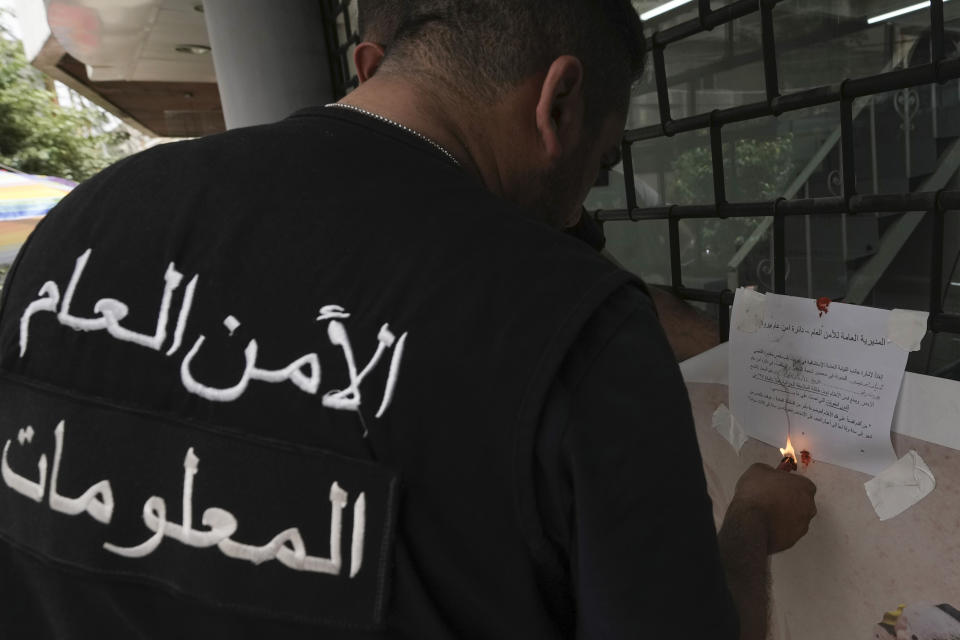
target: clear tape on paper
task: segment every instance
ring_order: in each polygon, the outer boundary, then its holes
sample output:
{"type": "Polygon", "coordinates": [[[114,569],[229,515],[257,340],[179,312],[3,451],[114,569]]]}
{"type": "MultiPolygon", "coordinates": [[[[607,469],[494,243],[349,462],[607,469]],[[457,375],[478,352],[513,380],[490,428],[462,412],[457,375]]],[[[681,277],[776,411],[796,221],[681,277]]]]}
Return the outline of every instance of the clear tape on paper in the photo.
{"type": "Polygon", "coordinates": [[[765,316],[766,298],[764,294],[751,289],[739,288],[736,293],[733,315],[731,319],[731,327],[736,330],[747,333],[755,333],[761,326],[765,316]]]}
{"type": "Polygon", "coordinates": [[[915,351],[919,350],[927,330],[928,312],[915,311],[899,309],[893,309],[888,318],[888,340],[907,351],[915,351]]]}
{"type": "Polygon", "coordinates": [[[722,404],[715,410],[712,420],[713,428],[726,440],[727,440],[738,454],[748,437],[742,427],[730,411],[726,405],[722,404]]]}
{"type": "Polygon", "coordinates": [[[911,450],[897,462],[865,484],[865,490],[880,520],[887,520],[898,515],[927,496],[937,486],[933,473],[916,451],[911,450]]]}

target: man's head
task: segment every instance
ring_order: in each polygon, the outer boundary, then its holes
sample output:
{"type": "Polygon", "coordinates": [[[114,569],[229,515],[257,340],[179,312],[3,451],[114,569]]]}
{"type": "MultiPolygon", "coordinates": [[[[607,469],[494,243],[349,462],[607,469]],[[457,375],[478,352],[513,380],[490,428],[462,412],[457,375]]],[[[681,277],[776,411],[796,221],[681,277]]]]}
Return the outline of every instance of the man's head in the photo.
{"type": "Polygon", "coordinates": [[[625,107],[630,83],[642,73],[645,51],[645,42],[639,17],[629,0],[380,0],[368,8],[371,25],[379,23],[381,35],[393,31],[393,38],[378,42],[391,45],[386,62],[403,60],[405,66],[416,65],[422,71],[457,81],[454,88],[463,91],[470,100],[481,96],[490,101],[533,74],[546,71],[552,62],[564,54],[576,57],[584,68],[584,88],[589,101],[588,119],[598,125],[600,112],[625,107]]]}
{"type": "Polygon", "coordinates": [[[358,28],[361,41],[377,43],[385,47],[391,43],[398,27],[401,14],[401,0],[358,0],[357,4],[358,12],[358,28]]]}
{"type": "Polygon", "coordinates": [[[401,15],[401,0],[358,0],[358,26],[360,41],[354,51],[354,61],[359,81],[364,83],[375,73],[395,35],[401,15]]]}
{"type": "Polygon", "coordinates": [[[367,38],[373,37],[379,18],[386,27],[378,32],[388,50],[378,73],[402,79],[442,102],[446,113],[453,113],[483,129],[481,144],[498,153],[496,191],[558,226],[575,223],[581,204],[601,164],[611,159],[623,128],[631,84],[642,72],[645,49],[641,23],[629,0],[386,0],[366,6],[367,38]],[[392,39],[387,32],[395,26],[392,39]]]}

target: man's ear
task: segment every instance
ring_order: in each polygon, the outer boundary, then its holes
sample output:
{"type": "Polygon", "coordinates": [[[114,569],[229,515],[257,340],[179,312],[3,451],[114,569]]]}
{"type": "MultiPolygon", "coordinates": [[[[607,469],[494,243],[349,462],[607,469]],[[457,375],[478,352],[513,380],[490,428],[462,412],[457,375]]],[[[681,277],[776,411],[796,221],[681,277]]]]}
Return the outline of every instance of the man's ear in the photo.
{"type": "Polygon", "coordinates": [[[385,53],[384,48],[379,44],[372,42],[364,41],[356,46],[354,54],[354,60],[357,71],[359,81],[362,83],[372,77],[380,65],[384,57],[385,53]]]}
{"type": "Polygon", "coordinates": [[[565,54],[553,61],[543,82],[536,110],[536,123],[542,146],[551,162],[560,159],[564,153],[577,146],[583,130],[584,108],[583,83],[583,68],[579,59],[565,54]]]}

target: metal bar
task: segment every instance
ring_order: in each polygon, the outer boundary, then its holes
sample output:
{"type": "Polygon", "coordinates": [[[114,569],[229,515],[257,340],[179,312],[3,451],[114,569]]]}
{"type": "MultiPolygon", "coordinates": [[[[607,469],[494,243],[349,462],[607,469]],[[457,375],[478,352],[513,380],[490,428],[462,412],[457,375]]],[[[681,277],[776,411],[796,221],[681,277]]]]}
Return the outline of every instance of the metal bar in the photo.
{"type": "Polygon", "coordinates": [[[877,139],[876,114],[875,101],[870,99],[869,110],[870,129],[871,135],[870,139],[871,159],[872,190],[873,194],[879,193],[878,170],[877,139]]]}
{"type": "Polygon", "coordinates": [[[937,65],[936,78],[937,82],[941,83],[956,78],[960,72],[960,58],[950,58],[952,59],[942,61],[937,65]]]}
{"type": "Polygon", "coordinates": [[[662,123],[665,134],[669,136],[686,131],[690,131],[708,128],[713,121],[711,112],[684,118],[680,120],[664,120],[662,123]],[[675,126],[679,122],[684,122],[684,127],[682,128],[675,126]]]}
{"type": "Polygon", "coordinates": [[[722,304],[732,306],[734,298],[734,293],[729,290],[718,291],[688,288],[684,287],[674,288],[661,285],[654,285],[666,290],[669,290],[685,300],[700,302],[711,304],[722,304]]]}
{"type": "Polygon", "coordinates": [[[623,168],[626,193],[627,211],[634,211],[637,207],[636,192],[632,148],[631,142],[624,140],[621,144],[622,153],[621,153],[623,168]]]}
{"type": "Polygon", "coordinates": [[[849,80],[844,83],[844,93],[850,97],[856,97],[898,90],[918,85],[926,84],[937,81],[937,71],[932,63],[901,69],[897,69],[888,72],[862,78],[849,80]]]}
{"type": "MultiPolygon", "coordinates": [[[[763,48],[730,55],[726,54],[705,64],[688,69],[672,76],[673,84],[681,84],[727,70],[763,60],[763,48]]],[[[835,24],[829,31],[825,30],[821,33],[807,34],[799,38],[783,38],[777,41],[777,52],[790,51],[798,49],[808,49],[829,40],[856,34],[869,27],[862,19],[847,19],[846,21],[835,24]]]]}
{"type": "Polygon", "coordinates": [[[853,120],[853,99],[846,97],[840,101],[841,139],[842,191],[844,197],[848,200],[856,194],[856,183],[854,149],[853,120]]]}
{"type": "Polygon", "coordinates": [[[664,126],[663,133],[670,136],[666,129],[666,125],[671,121],[669,96],[663,47],[655,45],[653,51],[654,69],[656,80],[656,85],[661,123],[664,126]]]}
{"type": "Polygon", "coordinates": [[[785,217],[782,213],[775,216],[773,229],[774,239],[773,245],[774,261],[774,292],[781,294],[786,293],[786,272],[785,231],[785,217]]]}
{"type": "Polygon", "coordinates": [[[777,212],[786,216],[799,215],[817,215],[840,214],[848,212],[849,206],[843,197],[823,197],[821,198],[810,198],[787,200],[782,200],[777,203],[777,212]]]}
{"type": "Polygon", "coordinates": [[[758,10],[758,0],[738,0],[731,4],[712,11],[701,21],[700,16],[674,26],[664,31],[656,33],[654,37],[655,45],[665,46],[694,35],[711,30],[716,27],[748,15],[758,10]]]}
{"type": "Polygon", "coordinates": [[[331,0],[320,0],[321,18],[324,26],[328,63],[328,68],[335,99],[341,99],[345,94],[345,90],[341,58],[338,52],[338,37],[336,25],[336,10],[331,0]]]}
{"type": "Polygon", "coordinates": [[[725,180],[725,175],[723,161],[723,151],[722,132],[721,125],[716,124],[710,128],[711,147],[711,151],[713,170],[714,201],[718,206],[726,203],[725,180]]]}
{"type": "Polygon", "coordinates": [[[770,104],[780,95],[780,89],[776,56],[775,35],[773,24],[773,5],[767,2],[760,1],[760,8],[762,49],[763,53],[763,64],[765,79],[765,87],[768,103],[770,104]]]}
{"type": "Polygon", "coordinates": [[[945,216],[943,211],[933,211],[933,227],[931,235],[931,262],[930,285],[930,299],[929,310],[931,314],[939,314],[943,312],[943,267],[945,216]]]}
{"type": "Polygon", "coordinates": [[[938,209],[943,211],[960,210],[960,191],[941,191],[938,203],[938,209]]]}
{"type": "Polygon", "coordinates": [[[710,0],[698,0],[698,18],[701,28],[705,28],[707,18],[711,12],[710,5],[710,0]]]}
{"type": "Polygon", "coordinates": [[[841,97],[840,84],[822,86],[790,93],[774,98],[771,103],[771,110],[777,115],[787,112],[819,106],[839,101],[841,97]]]}
{"type": "Polygon", "coordinates": [[[682,288],[682,266],[680,260],[679,218],[669,217],[669,235],[670,247],[671,269],[671,283],[674,289],[682,288]]]}
{"type": "Polygon", "coordinates": [[[774,115],[773,109],[766,103],[752,103],[754,104],[741,105],[713,112],[713,121],[722,125],[729,124],[762,117],[774,115]]]}
{"type": "Polygon", "coordinates": [[[722,303],[718,305],[718,324],[720,343],[729,341],[730,323],[730,306],[722,303]]]}
{"type": "Polygon", "coordinates": [[[943,59],[945,51],[944,40],[944,19],[943,0],[932,0],[930,6],[931,28],[931,60],[935,64],[943,59]]]}
{"type": "MultiPolygon", "coordinates": [[[[596,215],[598,220],[606,222],[633,220],[695,219],[737,217],[759,217],[838,214],[850,214],[879,211],[883,212],[904,213],[914,211],[932,210],[936,207],[945,211],[960,210],[960,191],[924,191],[904,194],[868,194],[854,195],[848,203],[841,197],[804,198],[763,202],[751,202],[693,205],[679,205],[598,211],[596,215]]],[[[946,171],[932,175],[930,181],[946,171]]]]}
{"type": "Polygon", "coordinates": [[[936,315],[931,315],[928,325],[930,329],[935,332],[943,332],[960,333],[960,315],[947,313],[936,315]]]}
{"type": "Polygon", "coordinates": [[[623,140],[627,142],[636,142],[659,138],[667,135],[662,124],[657,125],[651,125],[641,128],[635,129],[625,132],[623,140]]]}
{"type": "MultiPolygon", "coordinates": [[[[810,215],[804,217],[805,245],[806,266],[807,286],[807,298],[813,298],[813,267],[811,221],[810,215]]],[[[809,195],[809,186],[805,190],[809,195]]]]}
{"type": "Polygon", "coordinates": [[[902,212],[931,210],[937,205],[937,192],[925,191],[923,192],[874,195],[857,195],[852,198],[849,207],[849,213],[875,212],[902,212]]]}
{"type": "MultiPolygon", "coordinates": [[[[842,95],[840,85],[829,85],[777,97],[769,102],[760,102],[718,110],[713,115],[714,120],[724,125],[752,119],[765,115],[774,115],[840,101],[842,97],[853,98],[911,87],[920,84],[954,79],[960,77],[960,59],[951,59],[941,63],[936,70],[932,64],[928,64],[886,72],[870,77],[846,81],[843,85],[842,95]]],[[[664,109],[661,103],[661,117],[664,124],[663,128],[648,127],[625,131],[625,137],[632,142],[710,127],[710,114],[701,114],[675,120],[663,119],[664,109]]],[[[667,106],[666,113],[669,117],[669,100],[665,75],[662,77],[657,73],[658,100],[662,89],[667,106]]],[[[662,49],[654,51],[654,61],[663,64],[663,53],[662,49]]]]}

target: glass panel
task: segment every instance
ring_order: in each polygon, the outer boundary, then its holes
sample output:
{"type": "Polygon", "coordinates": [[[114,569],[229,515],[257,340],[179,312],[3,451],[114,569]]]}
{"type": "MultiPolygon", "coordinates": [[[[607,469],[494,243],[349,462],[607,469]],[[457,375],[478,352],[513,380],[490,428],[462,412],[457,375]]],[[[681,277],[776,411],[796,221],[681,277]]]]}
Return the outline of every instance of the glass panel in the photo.
{"type": "Polygon", "coordinates": [[[652,60],[648,57],[642,80],[633,87],[626,127],[631,129],[660,124],[659,109],[652,60]]]}
{"type": "Polygon", "coordinates": [[[590,212],[598,209],[611,210],[626,209],[627,204],[622,162],[611,169],[607,174],[605,184],[597,184],[590,191],[584,203],[585,208],[590,212]]]}
{"type": "Polygon", "coordinates": [[[353,88],[349,83],[350,80],[357,75],[357,70],[355,65],[354,56],[356,45],[354,43],[347,49],[346,56],[348,72],[346,80],[348,84],[347,88],[348,92],[353,88]]]}
{"type": "Polygon", "coordinates": [[[855,4],[845,0],[787,0],[775,6],[774,26],[781,91],[786,92],[840,82],[845,79],[867,76],[890,70],[929,62],[929,10],[925,8],[896,17],[869,24],[867,20],[913,3],[908,0],[876,0],[855,4]]]}
{"type": "MultiPolygon", "coordinates": [[[[924,216],[917,227],[906,239],[896,242],[894,247],[890,240],[898,234],[892,234],[883,240],[896,250],[896,256],[877,281],[876,285],[864,302],[866,305],[889,309],[896,308],[923,310],[929,310],[932,220],[929,216],[924,216]]],[[[903,214],[881,215],[877,217],[879,233],[882,238],[897,226],[903,214]]],[[[945,232],[945,261],[953,257],[951,250],[956,248],[957,226],[948,219],[945,232]]],[[[852,263],[851,273],[861,269],[860,263],[852,263]]],[[[864,270],[865,275],[870,271],[864,270]]]]}
{"type": "Polygon", "coordinates": [[[953,2],[944,3],[945,32],[945,53],[947,58],[953,58],[960,57],[960,4],[953,2]]]}
{"type": "Polygon", "coordinates": [[[636,173],[637,201],[640,207],[667,204],[709,204],[714,202],[713,189],[713,175],[709,141],[706,131],[697,131],[680,134],[669,138],[658,138],[632,144],[634,169],[636,173]]]}
{"type": "Polygon", "coordinates": [[[871,96],[855,103],[855,152],[858,193],[897,193],[921,190],[937,190],[947,185],[942,179],[930,179],[937,170],[948,172],[942,177],[948,177],[960,164],[960,153],[948,153],[960,135],[960,81],[954,80],[941,85],[932,84],[871,96]]]}
{"type": "Polygon", "coordinates": [[[347,3],[346,10],[349,14],[351,27],[354,32],[359,32],[359,18],[358,14],[359,6],[357,0],[349,0],[347,3]]]}
{"type": "MultiPolygon", "coordinates": [[[[637,128],[659,124],[660,120],[653,61],[652,56],[648,54],[643,79],[634,87],[626,128],[637,128]]],[[[654,33],[697,17],[698,13],[696,2],[690,1],[644,22],[644,31],[647,37],[649,46],[654,33]]],[[[666,0],[633,0],[633,5],[641,15],[666,4],[666,0]]]]}
{"type": "Polygon", "coordinates": [[[667,221],[656,221],[629,221],[609,222],[604,225],[604,231],[607,243],[605,248],[628,270],[652,284],[670,284],[669,233],[667,221]]]}
{"type": "Polygon", "coordinates": [[[337,44],[342,45],[347,42],[351,34],[348,33],[346,28],[345,15],[342,11],[336,15],[336,23],[337,27],[336,31],[337,37],[337,44]]]}
{"type": "Polygon", "coordinates": [[[754,13],[707,32],[700,33],[668,46],[665,50],[665,57],[672,117],[676,119],[740,105],[764,101],[766,97],[762,59],[761,35],[759,12],[754,13]]]}
{"type": "Polygon", "coordinates": [[[946,213],[944,240],[944,271],[943,308],[946,313],[960,314],[960,212],[955,211],[946,213]]]}
{"type": "MultiPolygon", "coordinates": [[[[863,258],[876,252],[879,242],[878,222],[876,216],[819,215],[787,217],[785,232],[786,294],[811,298],[824,296],[841,300],[845,297],[848,283],[853,267],[861,263],[863,258]]],[[[705,281],[724,279],[726,287],[732,289],[738,286],[754,286],[763,293],[774,289],[772,233],[772,218],[741,218],[724,221],[714,220],[697,221],[693,227],[697,241],[701,243],[697,261],[688,266],[691,282],[685,272],[684,285],[697,286],[695,278],[705,281]]]]}
{"type": "Polygon", "coordinates": [[[839,195],[838,185],[840,153],[835,141],[840,137],[831,135],[839,129],[839,106],[834,104],[787,113],[777,117],[765,117],[729,125],[723,128],[725,182],[728,202],[767,201],[782,197],[788,198],[839,195]]]}
{"type": "Polygon", "coordinates": [[[863,258],[875,253],[879,242],[878,223],[876,216],[870,215],[851,216],[835,215],[806,216],[788,219],[786,224],[787,294],[811,298],[828,297],[834,300],[845,300],[854,266],[863,258]]]}
{"type": "Polygon", "coordinates": [[[940,377],[956,380],[960,380],[960,334],[942,332],[937,334],[928,334],[924,339],[924,349],[920,352],[924,357],[920,360],[925,360],[921,366],[915,367],[908,366],[908,370],[917,371],[940,377]]]}
{"type": "Polygon", "coordinates": [[[684,287],[718,291],[739,286],[754,286],[763,291],[772,290],[770,252],[770,219],[747,217],[744,218],[681,220],[679,224],[680,240],[680,254],[684,287]]]}

